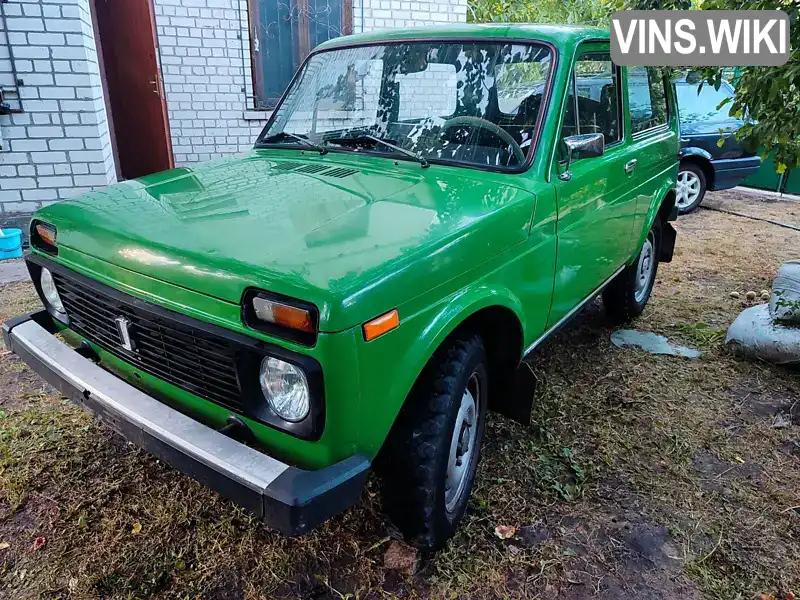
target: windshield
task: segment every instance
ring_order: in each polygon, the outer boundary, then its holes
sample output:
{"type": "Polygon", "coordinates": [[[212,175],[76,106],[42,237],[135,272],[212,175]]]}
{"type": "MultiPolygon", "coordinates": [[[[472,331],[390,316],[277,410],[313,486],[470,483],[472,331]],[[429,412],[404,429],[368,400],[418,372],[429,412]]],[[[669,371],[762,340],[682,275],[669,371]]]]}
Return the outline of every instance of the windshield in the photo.
{"type": "Polygon", "coordinates": [[[676,92],[680,118],[683,123],[692,123],[704,121],[719,121],[735,119],[728,115],[732,105],[729,103],[718,109],[719,104],[728,98],[733,96],[733,91],[724,82],[718,91],[712,86],[704,84],[698,95],[698,85],[683,83],[676,83],[676,92]]]}
{"type": "Polygon", "coordinates": [[[535,137],[543,96],[547,88],[551,61],[550,49],[538,44],[447,41],[360,46],[322,52],[311,57],[291,86],[269,125],[261,134],[257,146],[261,147],[277,144],[309,148],[388,154],[398,158],[418,159],[425,167],[427,160],[516,169],[525,163],[535,137]]]}

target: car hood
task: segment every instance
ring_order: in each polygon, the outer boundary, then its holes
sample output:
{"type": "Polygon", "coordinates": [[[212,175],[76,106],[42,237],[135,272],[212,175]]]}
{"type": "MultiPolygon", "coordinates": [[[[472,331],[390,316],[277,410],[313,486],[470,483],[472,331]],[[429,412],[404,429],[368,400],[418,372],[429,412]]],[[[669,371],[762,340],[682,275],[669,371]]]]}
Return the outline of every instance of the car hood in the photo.
{"type": "Polygon", "coordinates": [[[289,150],[255,150],[245,155],[193,168],[176,169],[129,181],[42,209],[36,216],[58,226],[59,244],[125,269],[238,304],[246,287],[256,287],[315,303],[319,307],[321,331],[340,331],[382,313],[499,253],[507,247],[526,239],[534,198],[522,189],[506,184],[510,176],[435,165],[423,170],[416,162],[340,154],[321,156],[289,150]]]}

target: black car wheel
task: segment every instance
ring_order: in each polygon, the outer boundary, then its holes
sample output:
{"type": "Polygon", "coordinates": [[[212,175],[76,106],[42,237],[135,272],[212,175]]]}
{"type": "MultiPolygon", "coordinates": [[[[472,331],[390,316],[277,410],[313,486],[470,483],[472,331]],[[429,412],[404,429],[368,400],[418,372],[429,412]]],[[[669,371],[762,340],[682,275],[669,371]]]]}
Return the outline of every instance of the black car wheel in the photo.
{"type": "Polygon", "coordinates": [[[650,297],[655,281],[661,252],[662,224],[659,218],[657,217],[643,244],[639,254],[634,262],[626,267],[606,288],[602,293],[603,303],[607,314],[615,323],[624,323],[636,317],[642,313],[650,297]]]}
{"type": "Polygon", "coordinates": [[[426,368],[398,418],[384,450],[384,507],[389,517],[409,542],[424,550],[440,549],[454,533],[464,513],[475,478],[487,412],[488,376],[484,346],[480,336],[467,334],[453,339],[440,349],[426,368]]]}
{"type": "Polygon", "coordinates": [[[693,163],[682,163],[679,170],[676,187],[676,205],[680,214],[687,214],[694,211],[701,203],[704,197],[707,187],[707,183],[705,175],[701,167],[693,163]]]}

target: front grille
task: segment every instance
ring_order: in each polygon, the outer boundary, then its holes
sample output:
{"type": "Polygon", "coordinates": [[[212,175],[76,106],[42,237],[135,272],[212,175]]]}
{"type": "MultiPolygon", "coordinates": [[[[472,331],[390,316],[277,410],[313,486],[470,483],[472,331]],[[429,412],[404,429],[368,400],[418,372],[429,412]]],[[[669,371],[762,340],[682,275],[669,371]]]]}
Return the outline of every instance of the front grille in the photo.
{"type": "Polygon", "coordinates": [[[237,411],[242,411],[242,391],[237,372],[236,350],[225,340],[187,324],[142,309],[135,305],[138,301],[125,301],[104,293],[94,287],[90,288],[79,281],[54,272],[53,278],[69,318],[70,328],[138,369],[194,394],[237,411]],[[133,351],[125,350],[115,319],[123,317],[131,324],[128,328],[133,351]]]}

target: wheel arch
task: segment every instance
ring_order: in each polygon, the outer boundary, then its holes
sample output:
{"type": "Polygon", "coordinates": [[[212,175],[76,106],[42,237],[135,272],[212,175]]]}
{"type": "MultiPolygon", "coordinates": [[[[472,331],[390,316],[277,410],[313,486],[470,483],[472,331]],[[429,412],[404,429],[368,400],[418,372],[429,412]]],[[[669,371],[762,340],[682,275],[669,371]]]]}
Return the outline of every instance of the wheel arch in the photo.
{"type": "MultiPolygon", "coordinates": [[[[439,349],[445,345],[451,338],[465,331],[475,331],[483,339],[487,355],[490,382],[496,382],[503,373],[512,373],[522,358],[524,339],[524,315],[520,301],[510,291],[482,290],[481,294],[463,302],[456,301],[440,312],[434,322],[438,322],[427,346],[428,350],[423,356],[416,372],[421,373],[439,349]]],[[[489,394],[495,396],[493,388],[489,394]]]]}
{"type": "Polygon", "coordinates": [[[443,341],[442,345],[446,344],[449,339],[463,331],[473,331],[480,335],[484,343],[487,359],[487,369],[489,373],[489,409],[507,414],[505,403],[511,400],[512,396],[507,393],[515,371],[522,357],[524,338],[524,334],[521,322],[513,311],[500,305],[493,305],[481,309],[462,320],[443,341]]]}
{"type": "Polygon", "coordinates": [[[691,164],[695,165],[701,169],[706,179],[706,189],[713,191],[715,179],[715,173],[714,168],[711,162],[712,156],[706,151],[699,148],[686,149],[686,153],[682,153],[680,161],[680,165],[691,164]]]}
{"type": "Polygon", "coordinates": [[[408,366],[403,371],[408,374],[391,394],[393,398],[403,398],[397,404],[398,413],[407,403],[415,386],[420,381],[427,368],[452,338],[468,331],[475,331],[482,337],[486,350],[490,389],[489,396],[489,408],[503,413],[502,384],[510,381],[522,357],[524,340],[525,320],[521,302],[513,293],[506,289],[481,286],[458,295],[445,305],[437,309],[432,318],[428,318],[412,351],[406,354],[402,361],[408,366]]]}
{"type": "MultiPolygon", "coordinates": [[[[673,228],[667,223],[676,217],[675,210],[676,197],[675,188],[675,180],[669,177],[658,189],[653,195],[653,200],[652,200],[636,245],[635,245],[633,254],[630,259],[632,261],[637,257],[648,233],[652,227],[656,217],[660,219],[663,225],[668,225],[669,230],[673,228]]],[[[664,262],[668,262],[671,257],[671,250],[670,255],[667,260],[661,259],[664,262]]]]}
{"type": "Polygon", "coordinates": [[[677,216],[677,212],[676,207],[677,197],[675,189],[673,188],[667,191],[656,213],[663,223],[676,220],[677,216]]]}

